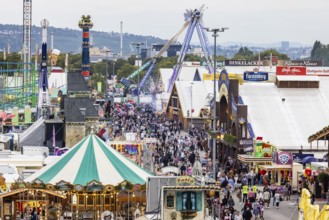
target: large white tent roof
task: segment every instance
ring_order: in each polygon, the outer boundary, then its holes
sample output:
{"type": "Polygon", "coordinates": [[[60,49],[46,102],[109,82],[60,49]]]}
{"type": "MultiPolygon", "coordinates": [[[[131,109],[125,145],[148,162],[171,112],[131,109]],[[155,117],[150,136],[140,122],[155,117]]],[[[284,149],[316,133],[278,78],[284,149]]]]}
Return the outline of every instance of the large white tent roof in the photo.
{"type": "Polygon", "coordinates": [[[324,77],[320,77],[320,88],[278,88],[272,83],[246,83],[240,86],[240,95],[243,99],[244,103],[248,105],[248,110],[249,120],[256,136],[262,136],[266,142],[268,141],[282,149],[291,149],[309,146],[308,137],[322,128],[328,125],[329,121],[329,78],[324,77]]]}

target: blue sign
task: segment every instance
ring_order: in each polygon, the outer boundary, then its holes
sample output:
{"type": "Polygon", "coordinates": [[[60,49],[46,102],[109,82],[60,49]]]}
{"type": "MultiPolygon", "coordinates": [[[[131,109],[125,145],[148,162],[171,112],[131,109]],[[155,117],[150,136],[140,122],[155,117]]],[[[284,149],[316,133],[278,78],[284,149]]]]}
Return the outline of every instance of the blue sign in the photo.
{"type": "Polygon", "coordinates": [[[307,154],[293,153],[293,158],[294,162],[302,162],[302,160],[306,157],[314,157],[314,154],[307,154]]]}
{"type": "Polygon", "coordinates": [[[266,72],[244,72],[244,80],[247,81],[267,81],[268,79],[268,73],[266,72]]]}

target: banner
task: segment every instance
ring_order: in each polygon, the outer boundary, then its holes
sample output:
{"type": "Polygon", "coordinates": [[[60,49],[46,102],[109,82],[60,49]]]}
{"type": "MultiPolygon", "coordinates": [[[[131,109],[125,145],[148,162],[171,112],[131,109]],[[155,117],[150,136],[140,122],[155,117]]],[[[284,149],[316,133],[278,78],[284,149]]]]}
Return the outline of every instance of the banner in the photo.
{"type": "Polygon", "coordinates": [[[102,91],[102,82],[97,82],[97,90],[100,94],[102,91]]]}
{"type": "Polygon", "coordinates": [[[249,152],[253,152],[253,146],[254,142],[252,138],[247,138],[249,139],[243,138],[239,140],[239,144],[241,148],[242,147],[245,153],[249,152]]]}
{"type": "Polygon", "coordinates": [[[307,67],[306,70],[306,74],[309,75],[324,76],[329,76],[329,67],[307,67]]]}
{"type": "Polygon", "coordinates": [[[244,80],[247,81],[267,81],[268,79],[268,73],[266,72],[250,72],[246,71],[248,72],[244,72],[244,80]]]}
{"type": "Polygon", "coordinates": [[[290,165],[293,163],[293,158],[292,153],[284,152],[277,152],[277,162],[276,162],[277,164],[290,165]]]}
{"type": "Polygon", "coordinates": [[[31,123],[31,116],[32,112],[31,114],[31,109],[29,105],[26,105],[24,109],[24,113],[25,123],[31,123]]]}
{"type": "Polygon", "coordinates": [[[225,60],[225,66],[264,66],[264,62],[263,61],[253,60],[225,60]]]}
{"type": "Polygon", "coordinates": [[[306,75],[306,67],[289,67],[277,66],[276,69],[276,75],[306,75]]]}
{"type": "Polygon", "coordinates": [[[263,157],[272,157],[272,146],[271,144],[263,143],[262,146],[262,153],[263,157]]]}
{"type": "Polygon", "coordinates": [[[314,66],[314,67],[317,66],[317,67],[322,66],[322,61],[315,61],[293,60],[289,60],[291,61],[286,61],[285,65],[288,66],[314,66]]]}
{"type": "MultiPolygon", "coordinates": [[[[212,82],[214,79],[214,74],[213,74],[205,73],[207,74],[203,74],[203,81],[211,80],[212,82]]],[[[216,81],[219,80],[219,76],[221,75],[217,74],[216,75],[216,81]]]]}
{"type": "Polygon", "coordinates": [[[11,114],[15,115],[12,119],[12,125],[16,126],[17,125],[19,124],[19,116],[18,107],[14,107],[13,109],[13,113],[11,114]]]}

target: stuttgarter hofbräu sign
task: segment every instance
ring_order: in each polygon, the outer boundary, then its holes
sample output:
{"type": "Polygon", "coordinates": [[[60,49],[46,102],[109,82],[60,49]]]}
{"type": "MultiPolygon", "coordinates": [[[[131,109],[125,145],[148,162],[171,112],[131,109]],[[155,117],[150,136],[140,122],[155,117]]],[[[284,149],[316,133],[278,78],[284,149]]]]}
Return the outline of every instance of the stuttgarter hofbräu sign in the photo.
{"type": "Polygon", "coordinates": [[[248,72],[244,72],[244,80],[247,81],[267,81],[268,79],[268,73],[266,72],[250,72],[246,71],[248,72]]]}

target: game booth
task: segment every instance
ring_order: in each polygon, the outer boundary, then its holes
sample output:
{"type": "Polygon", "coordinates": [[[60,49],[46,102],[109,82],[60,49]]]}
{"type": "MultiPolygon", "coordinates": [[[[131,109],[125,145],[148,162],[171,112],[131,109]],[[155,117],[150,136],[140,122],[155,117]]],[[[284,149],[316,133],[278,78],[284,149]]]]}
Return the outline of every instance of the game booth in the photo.
{"type": "Polygon", "coordinates": [[[303,170],[303,166],[302,164],[293,162],[293,157],[292,153],[280,151],[273,151],[272,154],[272,162],[274,162],[270,165],[259,165],[260,172],[264,177],[266,174],[267,178],[271,181],[269,183],[273,186],[277,186],[280,188],[285,183],[289,182],[291,185],[293,190],[297,189],[298,185],[298,177],[300,176],[297,174],[303,170]]]}
{"type": "Polygon", "coordinates": [[[13,185],[11,192],[1,194],[2,202],[0,209],[1,219],[15,219],[23,216],[29,219],[30,211],[34,208],[38,210],[39,219],[59,219],[63,218],[70,219],[100,219],[106,213],[112,213],[116,217],[130,218],[134,215],[142,215],[146,205],[146,184],[147,178],[153,175],[136,164],[109,146],[94,134],[90,134],[65,153],[56,161],[33,174],[29,177],[13,185]]]}

